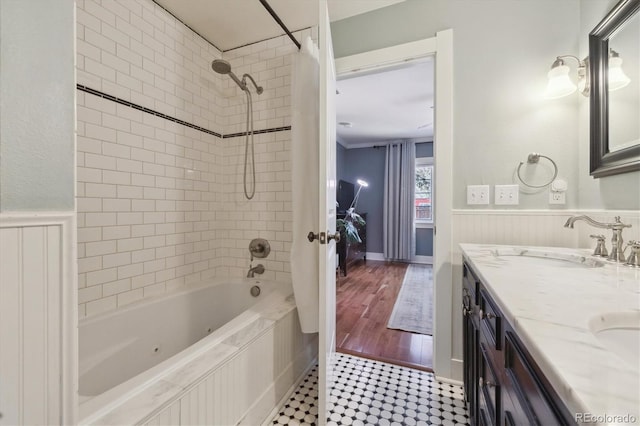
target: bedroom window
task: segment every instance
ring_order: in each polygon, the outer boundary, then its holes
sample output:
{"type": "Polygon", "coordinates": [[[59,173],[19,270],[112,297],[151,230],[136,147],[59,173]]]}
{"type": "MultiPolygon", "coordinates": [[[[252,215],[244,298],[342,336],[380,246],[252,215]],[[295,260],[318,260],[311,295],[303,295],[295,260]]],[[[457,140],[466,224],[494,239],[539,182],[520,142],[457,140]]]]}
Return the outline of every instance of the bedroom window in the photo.
{"type": "Polygon", "coordinates": [[[433,225],[433,190],[434,184],[433,157],[422,157],[415,160],[415,180],[414,203],[415,213],[414,218],[416,226],[425,225],[433,225]]]}

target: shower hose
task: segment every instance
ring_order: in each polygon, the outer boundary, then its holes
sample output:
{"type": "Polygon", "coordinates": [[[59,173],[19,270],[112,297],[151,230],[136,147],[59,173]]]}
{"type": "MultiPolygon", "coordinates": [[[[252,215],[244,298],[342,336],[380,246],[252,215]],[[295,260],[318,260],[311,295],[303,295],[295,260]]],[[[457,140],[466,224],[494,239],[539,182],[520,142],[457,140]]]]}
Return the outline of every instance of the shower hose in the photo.
{"type": "Polygon", "coordinates": [[[250,201],[254,196],[256,187],[255,164],[254,141],[253,114],[252,99],[250,90],[245,90],[247,97],[246,132],[244,163],[244,176],[243,181],[245,197],[250,201]],[[249,163],[249,149],[251,152],[251,156],[250,160],[251,164],[251,172],[252,180],[251,191],[248,190],[247,174],[249,163]]]}

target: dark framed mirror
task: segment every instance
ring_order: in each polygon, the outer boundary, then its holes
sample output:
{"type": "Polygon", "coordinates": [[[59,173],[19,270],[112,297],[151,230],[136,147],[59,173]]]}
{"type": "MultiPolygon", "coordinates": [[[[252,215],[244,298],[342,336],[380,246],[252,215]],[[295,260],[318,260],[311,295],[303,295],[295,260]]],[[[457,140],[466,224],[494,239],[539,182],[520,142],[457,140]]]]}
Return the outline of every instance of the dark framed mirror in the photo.
{"type": "Polygon", "coordinates": [[[640,66],[640,0],[621,0],[589,34],[590,84],[590,175],[596,178],[640,170],[640,66]],[[624,63],[623,70],[629,77],[628,83],[617,90],[609,90],[610,63],[618,66],[621,59],[624,63]]]}

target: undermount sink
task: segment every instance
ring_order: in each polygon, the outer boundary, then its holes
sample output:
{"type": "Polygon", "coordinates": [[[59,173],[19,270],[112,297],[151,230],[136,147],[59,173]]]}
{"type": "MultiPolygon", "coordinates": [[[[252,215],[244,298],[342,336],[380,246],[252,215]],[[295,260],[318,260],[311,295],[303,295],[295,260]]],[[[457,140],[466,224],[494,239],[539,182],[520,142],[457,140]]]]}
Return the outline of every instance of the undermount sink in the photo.
{"type": "Polygon", "coordinates": [[[589,322],[589,329],[599,342],[606,348],[637,368],[640,357],[640,311],[633,312],[614,312],[602,314],[591,318],[589,322]]]}
{"type": "Polygon", "coordinates": [[[506,257],[519,263],[534,266],[557,266],[564,267],[593,268],[605,266],[605,262],[589,257],[577,254],[551,251],[520,248],[502,248],[491,251],[495,257],[506,257]]]}

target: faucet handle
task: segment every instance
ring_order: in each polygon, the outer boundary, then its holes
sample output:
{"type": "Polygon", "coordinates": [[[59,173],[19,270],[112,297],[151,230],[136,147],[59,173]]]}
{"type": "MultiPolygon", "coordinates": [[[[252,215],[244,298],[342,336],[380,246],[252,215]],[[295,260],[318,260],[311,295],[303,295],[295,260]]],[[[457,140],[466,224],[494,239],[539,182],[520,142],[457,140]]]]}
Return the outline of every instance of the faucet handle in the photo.
{"type": "Polygon", "coordinates": [[[619,216],[615,216],[614,218],[615,222],[614,225],[616,225],[620,228],[630,228],[633,226],[630,224],[625,224],[620,221],[621,217],[619,216]]]}
{"type": "Polygon", "coordinates": [[[627,247],[630,247],[630,252],[626,262],[626,265],[634,267],[640,267],[640,241],[632,241],[627,242],[627,247]]]}
{"type": "Polygon", "coordinates": [[[603,235],[593,235],[593,234],[589,236],[597,240],[596,247],[594,250],[593,255],[595,256],[606,257],[609,255],[608,254],[605,243],[605,236],[603,235]]]}

